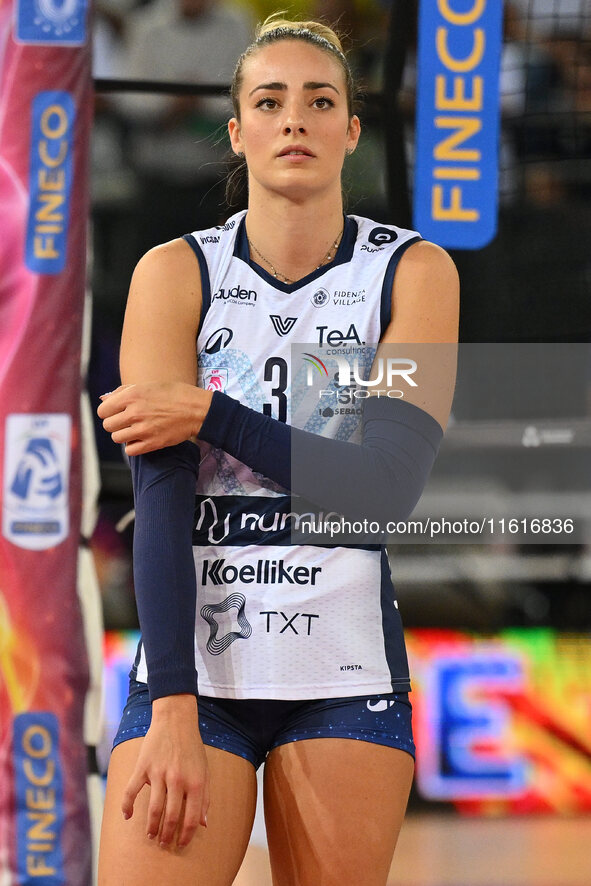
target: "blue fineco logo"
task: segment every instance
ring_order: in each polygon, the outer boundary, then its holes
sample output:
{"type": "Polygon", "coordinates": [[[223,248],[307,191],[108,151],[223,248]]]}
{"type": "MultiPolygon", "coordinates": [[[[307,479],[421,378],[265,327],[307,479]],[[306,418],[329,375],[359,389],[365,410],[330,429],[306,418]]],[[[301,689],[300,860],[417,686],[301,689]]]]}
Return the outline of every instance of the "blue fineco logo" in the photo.
{"type": "Polygon", "coordinates": [[[19,0],[17,7],[16,39],[21,42],[28,43],[75,46],[84,44],[87,36],[86,25],[88,0],[19,0]]]}
{"type": "Polygon", "coordinates": [[[38,94],[33,99],[30,156],[30,203],[27,229],[26,258],[27,267],[34,273],[58,274],[65,268],[73,160],[72,156],[75,114],[75,106],[71,95],[63,91],[46,91],[38,94]]]}
{"type": "Polygon", "coordinates": [[[15,774],[15,788],[17,875],[19,883],[42,883],[48,886],[62,886],[66,883],[61,845],[64,820],[64,803],[60,748],[59,721],[53,712],[26,712],[15,716],[13,728],[13,762],[15,774]]]}
{"type": "Polygon", "coordinates": [[[502,3],[483,0],[421,0],[419,7],[418,73],[414,199],[414,226],[426,238],[448,248],[483,248],[494,236],[497,223],[498,177],[498,145],[500,121],[499,73],[502,44],[502,3]]]}

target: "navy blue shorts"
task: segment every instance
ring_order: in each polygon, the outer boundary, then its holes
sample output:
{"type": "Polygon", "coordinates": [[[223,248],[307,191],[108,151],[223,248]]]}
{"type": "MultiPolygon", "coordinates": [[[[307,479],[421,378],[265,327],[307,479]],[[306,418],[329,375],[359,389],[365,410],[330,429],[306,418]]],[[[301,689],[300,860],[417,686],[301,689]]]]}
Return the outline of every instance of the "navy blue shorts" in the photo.
{"type": "MultiPolygon", "coordinates": [[[[280,745],[305,739],[329,737],[355,739],[404,750],[414,757],[415,753],[411,721],[412,708],[407,692],[375,695],[298,701],[274,700],[239,700],[199,696],[198,700],[199,722],[201,737],[204,743],[233,753],[248,760],[258,769],[272,749],[280,745]]],[[[130,679],[130,692],[113,747],[128,739],[145,736],[151,723],[151,705],[146,684],[130,679]]]]}

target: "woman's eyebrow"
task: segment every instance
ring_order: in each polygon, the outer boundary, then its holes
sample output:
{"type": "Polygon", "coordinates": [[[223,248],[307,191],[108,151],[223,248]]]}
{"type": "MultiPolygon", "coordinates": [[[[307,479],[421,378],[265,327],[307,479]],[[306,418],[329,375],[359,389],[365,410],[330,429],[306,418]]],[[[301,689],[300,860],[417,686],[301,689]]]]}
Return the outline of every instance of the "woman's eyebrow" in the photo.
{"type": "MultiPolygon", "coordinates": [[[[282,82],[275,81],[266,84],[262,84],[256,87],[249,93],[249,98],[257,91],[261,90],[272,91],[283,91],[287,90],[287,84],[282,82]]],[[[328,88],[340,94],[337,88],[333,84],[326,82],[307,81],[303,84],[303,88],[309,90],[315,90],[328,88]]]]}
{"type": "Polygon", "coordinates": [[[340,94],[337,88],[333,84],[326,82],[322,82],[308,81],[303,84],[305,89],[311,90],[315,90],[328,88],[334,90],[338,94],[340,94]]]}
{"type": "Polygon", "coordinates": [[[249,93],[249,97],[255,92],[259,90],[279,91],[287,89],[287,84],[280,82],[271,82],[266,84],[262,84],[256,87],[249,93]]]}

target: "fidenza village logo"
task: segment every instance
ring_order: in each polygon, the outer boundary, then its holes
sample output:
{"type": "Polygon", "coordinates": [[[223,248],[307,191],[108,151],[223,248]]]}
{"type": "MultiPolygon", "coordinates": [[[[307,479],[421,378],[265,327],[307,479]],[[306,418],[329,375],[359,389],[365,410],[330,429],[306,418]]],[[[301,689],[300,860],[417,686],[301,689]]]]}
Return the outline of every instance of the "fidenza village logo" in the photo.
{"type": "MultiPolygon", "coordinates": [[[[354,398],[363,399],[372,396],[385,396],[393,398],[404,398],[404,391],[393,387],[395,382],[400,383],[401,378],[410,387],[418,387],[417,382],[411,377],[418,368],[416,361],[410,358],[379,358],[373,363],[374,377],[370,380],[362,378],[359,362],[359,358],[355,357],[351,360],[345,356],[331,355],[330,359],[337,363],[337,372],[333,375],[337,388],[350,387],[354,398]],[[383,385],[382,389],[377,387],[383,385]]],[[[314,386],[318,374],[323,378],[329,378],[329,371],[324,361],[316,355],[304,352],[303,359],[307,364],[306,383],[308,387],[314,386]]],[[[337,396],[339,391],[335,389],[319,389],[319,398],[337,396]]]]}

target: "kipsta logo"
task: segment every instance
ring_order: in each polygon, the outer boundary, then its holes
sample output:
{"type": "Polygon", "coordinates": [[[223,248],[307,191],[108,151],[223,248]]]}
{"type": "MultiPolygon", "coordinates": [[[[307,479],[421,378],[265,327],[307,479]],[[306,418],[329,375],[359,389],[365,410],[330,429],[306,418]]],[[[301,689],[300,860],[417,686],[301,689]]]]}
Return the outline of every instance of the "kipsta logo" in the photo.
{"type": "Polygon", "coordinates": [[[393,242],[397,239],[398,236],[396,232],[391,229],[383,227],[377,227],[371,231],[368,237],[368,241],[372,244],[378,246],[383,246],[393,242]]]}
{"type": "Polygon", "coordinates": [[[224,652],[237,639],[246,639],[251,636],[252,628],[245,615],[246,598],[242,594],[233,593],[220,603],[206,605],[201,608],[200,615],[209,624],[210,635],[206,645],[207,650],[213,655],[218,655],[224,652]],[[236,618],[241,631],[229,631],[221,637],[217,637],[220,627],[215,616],[227,612],[232,609],[237,609],[236,618]]]}
{"type": "Polygon", "coordinates": [[[227,327],[222,327],[211,334],[204,347],[205,354],[213,354],[217,353],[228,346],[233,337],[233,331],[227,327]]]}
{"type": "Polygon", "coordinates": [[[326,289],[322,288],[316,290],[311,297],[312,304],[316,307],[322,307],[326,305],[330,300],[330,295],[326,289]]]}
{"type": "Polygon", "coordinates": [[[281,337],[286,336],[293,328],[298,318],[296,317],[288,317],[284,319],[278,315],[269,315],[276,333],[281,337]]]}

